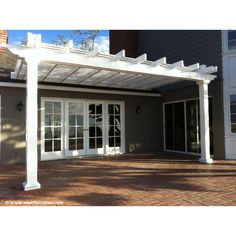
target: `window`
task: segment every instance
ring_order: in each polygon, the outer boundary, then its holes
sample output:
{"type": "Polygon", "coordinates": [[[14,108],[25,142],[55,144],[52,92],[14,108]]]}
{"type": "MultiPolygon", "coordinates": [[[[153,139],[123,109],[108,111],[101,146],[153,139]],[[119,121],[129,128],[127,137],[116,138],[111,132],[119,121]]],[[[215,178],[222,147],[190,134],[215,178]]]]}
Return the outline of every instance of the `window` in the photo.
{"type": "Polygon", "coordinates": [[[236,133],[236,95],[231,95],[230,98],[230,109],[231,125],[231,131],[232,133],[236,133]]]}
{"type": "Polygon", "coordinates": [[[236,30],[228,30],[228,50],[232,50],[236,49],[236,30]]]}

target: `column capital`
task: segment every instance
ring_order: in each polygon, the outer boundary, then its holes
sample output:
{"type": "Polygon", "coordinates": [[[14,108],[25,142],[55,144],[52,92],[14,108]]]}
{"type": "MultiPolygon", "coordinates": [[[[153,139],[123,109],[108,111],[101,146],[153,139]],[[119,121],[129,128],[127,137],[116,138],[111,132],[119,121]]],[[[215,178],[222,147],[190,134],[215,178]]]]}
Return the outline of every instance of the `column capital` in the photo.
{"type": "Polygon", "coordinates": [[[204,80],[200,80],[196,82],[198,85],[207,84],[207,85],[213,80],[205,79],[204,80]]]}

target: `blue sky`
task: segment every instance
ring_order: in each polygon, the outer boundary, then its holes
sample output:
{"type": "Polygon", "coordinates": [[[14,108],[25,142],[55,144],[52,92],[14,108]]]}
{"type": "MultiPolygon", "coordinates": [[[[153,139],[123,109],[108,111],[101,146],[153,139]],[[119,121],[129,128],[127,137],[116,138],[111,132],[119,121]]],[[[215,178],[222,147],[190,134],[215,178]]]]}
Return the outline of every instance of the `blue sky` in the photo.
{"type": "MultiPolygon", "coordinates": [[[[41,34],[42,36],[42,41],[46,43],[52,43],[53,40],[56,40],[58,35],[63,35],[67,38],[69,39],[73,39],[71,35],[72,31],[73,30],[7,30],[9,35],[8,43],[11,44],[15,44],[20,45],[21,41],[26,39],[27,37],[27,32],[30,32],[36,34],[41,34]]],[[[107,30],[100,30],[99,34],[98,34],[94,45],[98,47],[100,52],[105,53],[109,53],[109,31],[107,30]]]]}

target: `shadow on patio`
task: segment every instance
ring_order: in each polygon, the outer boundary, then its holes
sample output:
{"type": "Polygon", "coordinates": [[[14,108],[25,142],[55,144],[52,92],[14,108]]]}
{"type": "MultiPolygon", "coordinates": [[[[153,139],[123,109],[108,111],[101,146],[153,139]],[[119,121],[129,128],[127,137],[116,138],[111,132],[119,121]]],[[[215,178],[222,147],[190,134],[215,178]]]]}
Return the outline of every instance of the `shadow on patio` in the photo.
{"type": "Polygon", "coordinates": [[[111,160],[105,159],[78,159],[57,161],[43,162],[39,162],[39,180],[42,185],[42,189],[33,191],[25,192],[16,188],[17,184],[23,182],[24,178],[24,165],[18,165],[1,167],[0,186],[0,200],[12,199],[19,200],[25,199],[30,200],[40,199],[42,200],[47,199],[64,201],[66,205],[134,205],[139,204],[148,205],[155,200],[163,201],[164,205],[170,205],[166,201],[169,195],[169,201],[174,198],[178,197],[179,201],[187,196],[190,198],[195,195],[201,198],[203,196],[218,195],[224,199],[224,195],[230,193],[226,191],[231,187],[235,189],[236,177],[236,166],[227,165],[227,161],[216,162],[216,165],[203,165],[193,161],[183,161],[185,162],[171,160],[167,161],[147,156],[142,156],[137,155],[130,157],[129,156],[111,160]],[[234,184],[229,186],[232,180],[234,184]]]}

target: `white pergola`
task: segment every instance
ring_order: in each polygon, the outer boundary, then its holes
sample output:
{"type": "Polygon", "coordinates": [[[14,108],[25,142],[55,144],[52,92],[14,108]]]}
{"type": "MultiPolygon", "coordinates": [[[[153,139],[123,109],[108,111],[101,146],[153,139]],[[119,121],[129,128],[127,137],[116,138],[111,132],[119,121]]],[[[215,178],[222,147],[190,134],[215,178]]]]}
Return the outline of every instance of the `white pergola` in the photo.
{"type": "Polygon", "coordinates": [[[195,64],[189,66],[185,66],[182,60],[168,65],[165,57],[155,61],[148,61],[146,53],[136,58],[126,57],[124,49],[115,55],[99,53],[97,49],[90,51],[86,51],[74,48],[72,40],[65,46],[58,46],[41,42],[41,35],[35,35],[28,32],[27,44],[19,46],[1,45],[8,48],[13,54],[17,55],[17,62],[15,70],[12,74],[12,79],[19,80],[26,80],[26,90],[27,92],[26,101],[26,181],[24,185],[25,190],[39,189],[40,185],[37,178],[38,172],[38,164],[37,141],[38,114],[37,110],[38,81],[64,84],[89,86],[98,88],[94,92],[104,92],[104,88],[111,89],[110,93],[108,89],[105,93],[118,94],[125,94],[128,89],[135,92],[129,92],[130,95],[143,95],[148,94],[154,96],[160,96],[151,92],[152,90],[162,86],[186,80],[191,81],[195,81],[199,86],[200,113],[201,131],[201,157],[199,161],[205,163],[212,163],[213,161],[210,156],[209,125],[208,100],[208,84],[217,77],[211,74],[217,72],[217,67],[195,64]]]}

